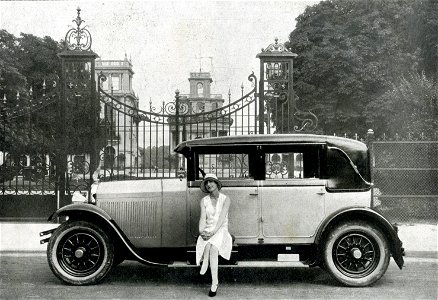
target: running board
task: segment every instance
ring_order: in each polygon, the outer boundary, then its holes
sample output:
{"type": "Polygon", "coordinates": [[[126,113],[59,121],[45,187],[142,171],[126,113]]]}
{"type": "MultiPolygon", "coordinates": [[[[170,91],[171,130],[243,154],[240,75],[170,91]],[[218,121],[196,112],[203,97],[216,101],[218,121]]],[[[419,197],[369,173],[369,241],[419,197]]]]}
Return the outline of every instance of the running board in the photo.
{"type": "MultiPolygon", "coordinates": [[[[281,267],[296,268],[308,268],[310,267],[302,262],[292,262],[286,261],[288,262],[276,261],[240,261],[236,263],[238,264],[220,265],[218,267],[241,268],[257,267],[262,268],[270,267],[277,268],[281,267]]],[[[169,264],[168,267],[174,267],[176,268],[189,267],[187,268],[200,267],[186,262],[180,261],[176,261],[172,264],[169,264]]]]}

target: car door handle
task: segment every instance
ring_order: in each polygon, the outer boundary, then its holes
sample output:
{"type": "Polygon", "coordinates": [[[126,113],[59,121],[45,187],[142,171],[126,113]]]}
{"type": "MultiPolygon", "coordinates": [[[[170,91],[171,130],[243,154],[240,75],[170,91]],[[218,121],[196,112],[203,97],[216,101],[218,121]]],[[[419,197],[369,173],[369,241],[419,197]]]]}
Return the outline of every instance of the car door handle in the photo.
{"type": "Polygon", "coordinates": [[[319,195],[323,195],[326,193],[323,191],[321,191],[316,193],[319,195]]]}
{"type": "Polygon", "coordinates": [[[257,196],[259,194],[257,193],[250,193],[249,195],[253,196],[257,196]]]}

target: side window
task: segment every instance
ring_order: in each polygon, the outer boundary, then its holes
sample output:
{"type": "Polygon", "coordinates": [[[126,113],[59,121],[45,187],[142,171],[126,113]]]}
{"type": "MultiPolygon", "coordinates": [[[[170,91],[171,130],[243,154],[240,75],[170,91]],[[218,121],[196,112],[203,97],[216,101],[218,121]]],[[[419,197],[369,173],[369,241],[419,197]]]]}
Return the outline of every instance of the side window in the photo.
{"type": "Polygon", "coordinates": [[[285,151],[273,151],[265,154],[265,159],[266,179],[292,179],[315,178],[320,178],[319,167],[319,149],[307,147],[301,149],[285,151]]]}
{"type": "Polygon", "coordinates": [[[216,174],[220,178],[224,179],[233,178],[249,178],[250,174],[249,171],[248,154],[235,154],[221,153],[219,154],[199,154],[198,157],[199,162],[198,163],[199,168],[206,173],[212,173],[216,174]]]}
{"type": "Polygon", "coordinates": [[[292,153],[271,153],[265,154],[266,172],[266,179],[289,178],[302,178],[302,153],[292,153]]]}
{"type": "Polygon", "coordinates": [[[313,162],[318,161],[316,157],[312,162],[311,156],[309,154],[301,152],[285,152],[283,153],[269,153],[265,154],[266,170],[266,179],[272,179],[303,178],[318,178],[318,165],[313,162]]]}

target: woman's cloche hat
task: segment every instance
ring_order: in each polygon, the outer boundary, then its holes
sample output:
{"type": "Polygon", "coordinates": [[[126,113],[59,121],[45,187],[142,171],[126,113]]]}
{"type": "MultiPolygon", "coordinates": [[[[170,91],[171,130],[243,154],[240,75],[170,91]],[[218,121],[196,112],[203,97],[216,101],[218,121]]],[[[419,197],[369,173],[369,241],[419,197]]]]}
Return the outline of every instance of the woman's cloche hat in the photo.
{"type": "Polygon", "coordinates": [[[204,177],[203,181],[201,183],[200,188],[204,193],[208,193],[208,189],[207,191],[205,184],[206,186],[207,181],[212,181],[216,182],[219,191],[222,187],[222,185],[221,183],[215,174],[206,174],[204,177]]]}

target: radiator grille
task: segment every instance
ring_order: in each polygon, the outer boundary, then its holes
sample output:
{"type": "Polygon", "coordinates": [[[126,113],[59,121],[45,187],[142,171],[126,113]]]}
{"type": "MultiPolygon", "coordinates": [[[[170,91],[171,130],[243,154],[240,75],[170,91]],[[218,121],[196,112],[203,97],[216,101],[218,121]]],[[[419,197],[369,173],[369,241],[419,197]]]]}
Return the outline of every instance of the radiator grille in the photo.
{"type": "Polygon", "coordinates": [[[130,238],[157,238],[158,232],[158,206],[156,201],[106,201],[98,203],[101,208],[110,214],[126,235],[130,238]]]}

